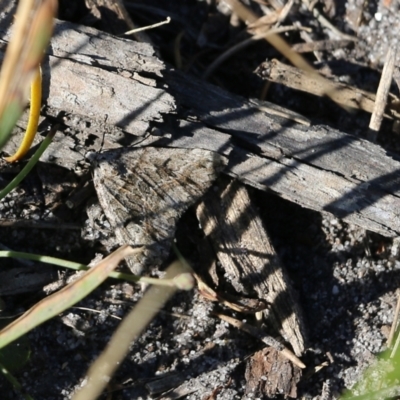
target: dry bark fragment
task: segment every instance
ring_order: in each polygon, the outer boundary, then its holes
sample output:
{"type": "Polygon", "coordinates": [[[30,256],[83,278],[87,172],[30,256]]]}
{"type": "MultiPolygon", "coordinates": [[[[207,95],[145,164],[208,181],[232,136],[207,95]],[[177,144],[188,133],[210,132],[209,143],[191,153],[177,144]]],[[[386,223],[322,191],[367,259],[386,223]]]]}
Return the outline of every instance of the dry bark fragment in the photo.
{"type": "Polygon", "coordinates": [[[245,377],[246,377],[246,394],[251,394],[256,397],[260,396],[264,398],[263,396],[274,397],[278,394],[282,394],[286,397],[297,398],[297,384],[301,377],[301,369],[292,364],[275,349],[271,348],[266,348],[256,353],[247,361],[245,377]]]}
{"type": "Polygon", "coordinates": [[[246,295],[253,295],[271,304],[270,320],[273,325],[292,346],[296,355],[301,355],[305,347],[305,328],[303,324],[299,308],[293,294],[290,282],[264,228],[259,215],[252,205],[246,188],[238,182],[221,178],[217,192],[207,195],[197,208],[197,215],[204,231],[211,240],[218,258],[225,272],[225,276],[237,292],[246,295]]]}
{"type": "MultiPolygon", "coordinates": [[[[333,94],[332,100],[347,107],[355,109],[360,109],[372,113],[374,109],[375,99],[375,94],[347,85],[331,82],[325,80],[326,85],[321,85],[321,81],[311,79],[305,72],[298,68],[287,65],[276,60],[263,62],[256,72],[259,76],[270,81],[282,84],[289,87],[319,96],[323,96],[328,92],[333,94]]],[[[392,95],[384,116],[399,119],[400,116],[395,108],[391,104],[396,98],[392,95]]]]}

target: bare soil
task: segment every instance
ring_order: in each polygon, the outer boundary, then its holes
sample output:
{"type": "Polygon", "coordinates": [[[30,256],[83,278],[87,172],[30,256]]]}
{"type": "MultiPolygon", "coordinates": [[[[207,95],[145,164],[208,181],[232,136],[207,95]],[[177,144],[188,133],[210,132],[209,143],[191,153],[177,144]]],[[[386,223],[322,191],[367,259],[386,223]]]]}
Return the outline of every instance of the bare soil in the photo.
{"type": "MultiPolygon", "coordinates": [[[[275,196],[251,189],[252,200],[258,208],[280,258],[288,271],[306,322],[309,346],[302,359],[307,366],[294,392],[282,387],[280,392],[298,399],[334,399],[360,379],[363,371],[385,347],[397,300],[396,291],[400,282],[400,253],[398,237],[389,239],[343,222],[335,217],[308,210],[275,196]]],[[[108,388],[111,399],[230,399],[283,398],[284,394],[271,394],[265,386],[254,388],[247,361],[256,352],[264,349],[265,345],[247,334],[212,316],[211,312],[222,308],[209,302],[194,291],[176,295],[131,349],[108,388]]],[[[75,307],[28,334],[31,354],[28,364],[15,374],[26,392],[37,400],[69,399],[80,384],[88,367],[106,345],[119,320],[142,296],[141,288],[109,281],[75,307]]],[[[0,244],[21,251],[46,254],[86,263],[106,252],[101,242],[109,225],[104,216],[97,216],[95,229],[86,212],[98,201],[93,190],[79,206],[70,209],[62,203],[84,180],[85,174],[78,175],[39,165],[17,190],[0,203],[1,219],[28,219],[27,226],[0,226],[0,244]],[[53,225],[39,226],[41,220],[54,221],[53,225]]],[[[201,77],[213,60],[225,50],[248,37],[243,24],[236,21],[219,2],[188,0],[164,1],[148,0],[124,2],[135,23],[141,26],[158,22],[169,15],[173,22],[146,33],[164,60],[175,67],[178,62],[185,73],[201,77]]],[[[376,91],[387,50],[400,32],[399,0],[367,3],[353,0],[329,0],[317,5],[337,29],[358,39],[350,47],[319,52],[320,61],[311,52],[304,55],[316,68],[328,71],[335,79],[372,92],[376,91]]],[[[310,119],[367,139],[370,115],[361,111],[351,114],[330,101],[272,84],[265,99],[301,113],[310,119]]],[[[215,70],[208,80],[230,91],[249,98],[258,98],[266,85],[254,72],[263,61],[282,56],[265,41],[258,41],[233,55],[215,70]]],[[[202,239],[194,211],[190,209],[180,221],[177,234],[178,245],[196,270],[202,269],[199,245],[202,239]]],[[[111,31],[110,24],[77,1],[60,1],[59,18],[111,31]]],[[[284,23],[290,25],[297,21],[312,28],[313,41],[337,38],[330,29],[323,27],[303,3],[296,2],[284,23]]],[[[40,286],[16,293],[16,289],[1,292],[7,315],[19,314],[44,296],[40,286]]],[[[386,149],[398,154],[400,150],[399,136],[392,132],[393,121],[384,120],[377,141],[386,149]]],[[[0,378],[1,399],[21,398],[4,378],[0,378]]],[[[2,187],[13,178],[19,168],[2,166],[0,177],[2,187]]],[[[290,44],[300,43],[299,33],[295,31],[283,35],[290,44]]],[[[13,271],[22,266],[19,262],[6,260],[1,265],[13,271]]],[[[262,15],[261,4],[250,2],[254,11],[262,15]]],[[[240,319],[256,323],[253,316],[233,315],[240,319]]],[[[259,381],[268,380],[268,367],[264,368],[259,381]]],[[[399,88],[393,83],[392,92],[398,96],[399,88]]]]}

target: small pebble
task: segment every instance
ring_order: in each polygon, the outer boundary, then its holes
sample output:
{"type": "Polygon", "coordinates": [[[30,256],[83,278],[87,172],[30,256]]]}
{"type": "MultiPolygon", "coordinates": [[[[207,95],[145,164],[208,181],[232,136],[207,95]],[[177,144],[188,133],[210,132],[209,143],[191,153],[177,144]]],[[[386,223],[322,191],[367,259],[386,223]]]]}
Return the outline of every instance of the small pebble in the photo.
{"type": "Polygon", "coordinates": [[[332,289],[332,294],[334,295],[338,295],[339,293],[339,289],[337,285],[334,285],[332,289]]]}

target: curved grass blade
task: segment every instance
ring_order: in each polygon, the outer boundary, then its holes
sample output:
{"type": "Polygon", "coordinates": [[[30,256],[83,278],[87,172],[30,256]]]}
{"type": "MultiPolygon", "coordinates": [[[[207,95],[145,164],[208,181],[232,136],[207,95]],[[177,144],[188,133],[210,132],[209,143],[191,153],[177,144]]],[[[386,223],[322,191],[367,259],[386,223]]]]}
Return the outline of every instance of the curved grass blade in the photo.
{"type": "Polygon", "coordinates": [[[33,82],[31,84],[30,109],[28,124],[22,141],[19,148],[14,155],[9,157],[5,157],[6,162],[13,162],[18,161],[24,157],[28,152],[32,144],[37,132],[39,121],[41,104],[42,94],[42,77],[40,65],[37,69],[33,82]]]}
{"type": "Polygon", "coordinates": [[[9,193],[23,180],[36,164],[41,156],[50,144],[57,130],[57,125],[55,125],[47,135],[31,159],[15,178],[2,190],[0,192],[0,200],[2,199],[9,193]]]}
{"type": "Polygon", "coordinates": [[[125,257],[136,253],[142,249],[134,249],[126,245],[121,247],[107,257],[76,280],[57,292],[39,302],[17,319],[0,331],[0,348],[4,347],[36,327],[77,303],[85,297],[101,284],[108,276],[111,271],[115,269],[119,262],[125,257]]]}
{"type": "MultiPolygon", "coordinates": [[[[175,277],[172,279],[163,279],[148,277],[143,277],[129,273],[115,272],[110,272],[108,278],[118,279],[134,283],[143,283],[161,286],[175,287],[181,290],[191,290],[194,285],[194,278],[189,269],[188,271],[175,277]]],[[[91,268],[86,265],[70,261],[49,256],[46,256],[29,253],[20,252],[9,250],[0,251],[0,258],[7,258],[26,259],[54,265],[79,271],[86,271],[91,268]]]]}
{"type": "Polygon", "coordinates": [[[17,10],[12,38],[8,46],[0,75],[0,150],[8,139],[12,129],[22,113],[27,102],[29,88],[39,65],[43,57],[44,52],[50,40],[52,34],[54,17],[57,9],[57,0],[20,0],[17,10]]]}

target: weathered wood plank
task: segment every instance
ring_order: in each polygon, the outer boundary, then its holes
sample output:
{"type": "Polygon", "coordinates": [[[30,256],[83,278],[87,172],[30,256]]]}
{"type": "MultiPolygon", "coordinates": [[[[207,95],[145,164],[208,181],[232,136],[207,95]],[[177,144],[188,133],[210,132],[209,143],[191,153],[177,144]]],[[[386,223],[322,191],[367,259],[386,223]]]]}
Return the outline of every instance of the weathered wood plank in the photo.
{"type": "Polygon", "coordinates": [[[297,203],[304,207],[310,208],[319,211],[327,211],[349,222],[386,236],[396,236],[400,231],[399,197],[387,193],[377,187],[372,186],[369,182],[354,182],[334,173],[313,167],[299,161],[285,158],[278,163],[237,150],[231,157],[228,169],[229,174],[262,190],[270,189],[282,197],[297,203]]]}
{"type": "MultiPolygon", "coordinates": [[[[68,112],[63,121],[68,128],[66,136],[59,136],[43,159],[72,169],[77,161],[84,162],[84,153],[88,150],[97,150],[102,146],[108,149],[141,141],[135,145],[155,144],[175,147],[204,148],[230,156],[227,173],[263,190],[270,190],[285,198],[312,209],[330,212],[348,221],[388,236],[400,235],[400,224],[397,211],[400,207],[400,161],[377,145],[325,126],[304,127],[289,119],[270,115],[241,97],[230,94],[216,87],[166,67],[155,56],[151,46],[114,37],[89,28],[59,22],[44,67],[46,106],[43,110],[43,116],[57,116],[59,112],[68,112]]],[[[4,150],[12,153],[18,141],[17,137],[4,150]]],[[[0,23],[0,35],[6,38],[7,28],[0,23]]]]}
{"type": "Polygon", "coordinates": [[[84,118],[90,118],[102,121],[106,124],[115,125],[130,133],[140,136],[148,129],[150,122],[161,121],[161,115],[174,112],[175,108],[173,97],[163,90],[152,86],[148,83],[144,84],[139,81],[105,69],[87,65],[68,59],[59,59],[58,57],[50,56],[47,63],[42,66],[45,84],[44,94],[47,106],[84,118]]]}

